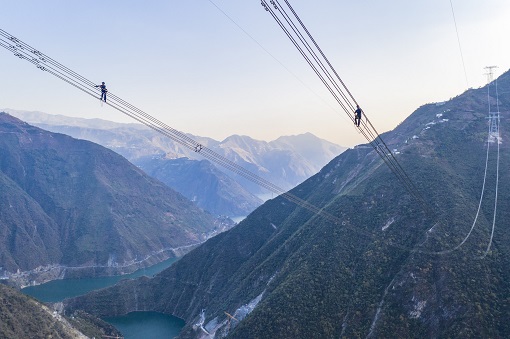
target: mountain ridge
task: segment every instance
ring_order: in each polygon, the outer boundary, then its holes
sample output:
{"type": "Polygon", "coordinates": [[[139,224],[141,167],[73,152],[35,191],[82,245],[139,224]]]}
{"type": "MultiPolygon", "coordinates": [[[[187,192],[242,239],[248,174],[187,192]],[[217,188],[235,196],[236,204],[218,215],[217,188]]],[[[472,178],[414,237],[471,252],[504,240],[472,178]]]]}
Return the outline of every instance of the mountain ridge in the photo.
{"type": "MultiPolygon", "coordinates": [[[[310,133],[291,136],[283,136],[269,142],[254,139],[248,136],[234,135],[228,137],[221,141],[189,134],[187,135],[208,148],[263,177],[284,189],[290,189],[310,176],[318,172],[326,163],[346,149],[330,142],[319,138],[310,133]]],[[[45,129],[70,135],[77,138],[90,140],[109,148],[124,156],[133,163],[137,163],[138,159],[156,156],[160,158],[172,159],[184,157],[194,160],[203,160],[194,152],[142,125],[138,125],[135,130],[129,128],[134,124],[123,124],[104,121],[105,127],[101,127],[95,118],[91,126],[87,126],[89,119],[73,118],[61,118],[38,112],[28,112],[6,109],[5,111],[45,129]]],[[[246,189],[254,194],[268,193],[246,179],[224,172],[236,180],[246,189]]]]}
{"type": "Polygon", "coordinates": [[[185,252],[187,247],[201,243],[208,237],[231,226],[230,221],[216,219],[198,208],[181,195],[146,174],[119,155],[108,149],[84,140],[78,140],[62,134],[51,133],[30,125],[4,113],[0,113],[0,171],[1,199],[0,231],[3,236],[0,242],[2,274],[22,284],[45,281],[65,276],[102,275],[126,273],[185,252]]]}
{"type": "MultiPolygon", "coordinates": [[[[468,234],[479,202],[487,146],[502,148],[501,168],[509,168],[508,132],[501,128],[501,139],[487,143],[487,87],[476,90],[470,90],[442,104],[428,104],[419,108],[398,127],[382,136],[419,190],[438,213],[439,219],[425,212],[423,208],[396,179],[371,148],[361,145],[345,152],[330,162],[317,174],[293,189],[291,193],[337,217],[338,224],[295,206],[281,197],[269,200],[233,229],[208,241],[153,278],[122,282],[114,287],[65,301],[66,310],[84,309],[94,314],[114,313],[121,314],[144,308],[172,314],[187,320],[181,338],[207,338],[228,336],[232,338],[319,337],[502,337],[510,332],[505,316],[510,310],[510,272],[505,267],[510,261],[510,248],[506,245],[510,232],[498,226],[489,256],[480,261],[491,235],[493,200],[484,200],[477,226],[463,246],[447,255],[440,255],[441,251],[452,249],[468,234]],[[234,315],[240,322],[229,320],[223,312],[234,315]],[[140,298],[135,301],[130,291],[135,291],[140,298]]],[[[496,158],[493,150],[489,159],[488,188],[496,182],[496,158]]],[[[510,90],[510,72],[497,79],[502,93],[510,90]]],[[[498,98],[502,115],[510,113],[510,99],[507,95],[498,98]]],[[[510,201],[510,190],[507,184],[499,188],[499,201],[510,201]]],[[[510,220],[510,209],[499,208],[497,217],[499,221],[510,220]]],[[[500,182],[510,182],[508,172],[500,172],[500,182]]],[[[490,95],[491,104],[495,104],[496,97],[490,95]]]]}

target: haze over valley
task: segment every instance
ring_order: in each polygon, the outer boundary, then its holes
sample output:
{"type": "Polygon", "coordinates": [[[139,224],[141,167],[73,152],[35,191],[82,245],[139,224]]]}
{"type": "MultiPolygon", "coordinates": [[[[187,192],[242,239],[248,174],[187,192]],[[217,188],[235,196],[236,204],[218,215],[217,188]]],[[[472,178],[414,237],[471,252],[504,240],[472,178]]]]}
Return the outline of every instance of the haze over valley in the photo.
{"type": "Polygon", "coordinates": [[[0,338],[249,339],[369,338],[510,338],[510,156],[508,123],[510,111],[510,2],[506,0],[424,1],[371,3],[324,0],[262,1],[221,0],[172,2],[80,2],[46,1],[5,1],[0,32],[0,200],[0,338]]]}
{"type": "Polygon", "coordinates": [[[124,281],[113,287],[64,301],[65,309],[71,312],[80,308],[98,316],[129,313],[140,309],[173,314],[187,321],[179,338],[231,338],[393,337],[504,337],[510,330],[505,320],[509,310],[507,300],[510,291],[508,263],[510,248],[506,245],[509,234],[504,224],[510,217],[507,205],[510,195],[508,171],[497,171],[509,166],[508,132],[489,130],[488,106],[499,107],[502,116],[510,113],[510,72],[498,78],[498,93],[494,83],[483,88],[468,91],[446,102],[423,105],[394,130],[382,135],[424,200],[420,202],[400,181],[370,145],[360,145],[341,154],[308,180],[289,192],[314,206],[323,206],[324,210],[316,213],[290,202],[283,196],[268,201],[235,227],[211,239],[153,278],[124,281]],[[484,199],[479,201],[483,181],[486,189],[484,199]],[[499,209],[494,209],[496,189],[499,209]]]}
{"type": "MultiPolygon", "coordinates": [[[[29,112],[3,108],[3,111],[49,131],[66,134],[79,139],[85,139],[102,145],[122,155],[150,175],[158,179],[196,203],[200,207],[216,215],[225,215],[231,217],[246,216],[269,197],[274,196],[270,191],[248,180],[206,160],[200,155],[172,140],[140,124],[123,124],[97,119],[84,119],[52,115],[40,112],[29,112]]],[[[300,183],[318,171],[328,162],[346,149],[308,133],[294,136],[283,136],[271,142],[255,140],[247,136],[231,136],[222,141],[188,135],[237,164],[270,181],[283,189],[289,189],[300,183]]]]}
{"type": "MultiPolygon", "coordinates": [[[[193,160],[178,152],[167,152],[177,147],[163,143],[153,134],[138,126],[74,119],[75,126],[48,126],[54,129],[74,130],[76,134],[88,132],[95,122],[113,129],[99,129],[94,133],[111,137],[104,143],[116,150],[125,150],[125,154],[135,153],[130,157],[139,167],[134,166],[123,157],[97,144],[38,128],[5,113],[0,113],[0,173],[2,178],[0,228],[3,235],[0,247],[0,275],[6,284],[21,287],[40,284],[56,279],[65,279],[77,285],[96,277],[130,273],[173,257],[180,257],[213,236],[231,228],[235,224],[227,215],[247,215],[263,202],[206,160],[193,160]],[[189,195],[192,201],[163,184],[163,181],[189,195]],[[124,147],[111,147],[112,143],[123,143],[124,147]],[[140,169],[162,180],[152,179],[140,169]],[[161,146],[140,148],[140,144],[161,146]],[[78,125],[86,123],[88,128],[78,125]]],[[[224,146],[212,140],[228,153],[230,147],[248,157],[243,162],[267,172],[256,160],[267,166],[277,166],[288,175],[281,183],[288,186],[290,180],[304,180],[311,175],[314,167],[318,168],[342,148],[308,134],[303,136],[283,137],[271,144],[244,137],[229,138],[224,146]],[[286,153],[289,160],[273,164],[264,158],[283,158],[286,153]],[[232,140],[238,140],[242,146],[236,147],[232,140]],[[307,153],[315,156],[304,157],[307,153]]],[[[86,328],[85,333],[115,334],[109,325],[79,311],[72,311],[73,319],[94,324],[86,328]]],[[[30,117],[30,113],[6,110],[21,117],[30,117]]],[[[2,334],[15,333],[20,329],[4,328],[2,334]]],[[[52,119],[49,115],[37,113],[39,119],[52,119]]],[[[24,320],[18,319],[16,327],[23,328],[24,320]]],[[[69,289],[63,284],[61,294],[69,289]]],[[[17,311],[8,316],[18,317],[17,311]]],[[[64,324],[71,320],[62,318],[64,324]]]]}
{"type": "MultiPolygon", "coordinates": [[[[418,200],[369,145],[360,145],[337,156],[316,174],[289,191],[297,205],[284,195],[267,201],[236,226],[227,219],[217,219],[111,151],[90,142],[43,130],[23,122],[5,113],[1,114],[3,205],[3,274],[14,282],[42,281],[56,278],[117,273],[136,261],[135,251],[156,251],[169,242],[172,255],[183,255],[175,249],[188,246],[197,247],[167,269],[154,276],[121,281],[115,286],[64,301],[61,307],[67,315],[85,311],[93,317],[106,318],[141,310],[158,312],[183,318],[186,324],[178,337],[197,338],[228,335],[235,338],[260,337],[424,336],[500,337],[509,331],[503,317],[509,311],[505,299],[509,291],[507,261],[510,254],[506,245],[507,229],[499,226],[503,220],[510,220],[506,204],[509,200],[508,173],[497,169],[508,168],[507,132],[487,117],[490,103],[503,116],[510,111],[510,75],[508,71],[492,83],[481,89],[470,90],[449,101],[421,106],[394,130],[382,136],[425,201],[418,200]],[[70,267],[95,264],[95,270],[74,270],[70,267]],[[313,213],[308,206],[323,206],[323,210],[313,213]],[[79,212],[82,205],[94,213],[79,212]],[[225,312],[235,316],[236,321],[229,320],[225,312]],[[293,323],[292,329],[278,324],[293,323]],[[16,269],[31,273],[15,274],[16,269]]],[[[168,256],[164,251],[154,255],[158,260],[168,256]]]]}

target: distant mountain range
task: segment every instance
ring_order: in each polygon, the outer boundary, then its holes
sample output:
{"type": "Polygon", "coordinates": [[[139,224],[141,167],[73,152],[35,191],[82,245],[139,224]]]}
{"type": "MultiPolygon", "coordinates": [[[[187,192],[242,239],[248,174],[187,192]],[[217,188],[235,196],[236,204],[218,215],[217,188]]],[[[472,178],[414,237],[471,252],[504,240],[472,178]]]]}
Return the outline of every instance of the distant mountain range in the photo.
{"type": "MultiPolygon", "coordinates": [[[[315,174],[334,157],[347,149],[319,138],[310,133],[300,135],[292,136],[283,136],[271,142],[259,141],[246,136],[233,135],[224,140],[216,146],[218,153],[265,178],[283,189],[290,189],[315,174]]],[[[240,180],[243,185],[252,191],[265,192],[251,182],[240,180]]]]}
{"type": "Polygon", "coordinates": [[[318,173],[290,191],[321,212],[313,213],[279,197],[268,201],[235,227],[209,240],[154,277],[121,282],[113,287],[65,301],[66,310],[82,309],[100,316],[111,316],[139,310],[149,310],[172,314],[186,320],[186,326],[179,338],[334,338],[507,338],[510,333],[510,246],[509,209],[510,193],[510,135],[504,118],[510,113],[510,72],[498,78],[498,88],[494,84],[480,89],[471,89],[445,103],[423,105],[396,128],[382,136],[420,195],[424,197],[425,204],[408,191],[369,145],[361,145],[345,152],[333,160],[318,173]],[[488,103],[494,112],[497,106],[501,112],[501,134],[488,135],[488,103]],[[477,213],[482,186],[487,190],[477,213]],[[499,99],[494,95],[499,87],[499,99]]]}
{"type": "Polygon", "coordinates": [[[24,285],[34,281],[39,282],[62,277],[104,275],[126,273],[158,262],[176,255],[181,255],[207,238],[232,226],[232,220],[217,219],[196,206],[183,196],[145,173],[121,156],[108,149],[88,141],[74,139],[66,135],[49,132],[30,125],[4,113],[0,114],[0,276],[8,276],[9,280],[24,285]]]}
{"type": "MultiPolygon", "coordinates": [[[[85,119],[46,114],[41,112],[30,112],[4,109],[10,114],[44,129],[91,141],[109,148],[122,155],[148,173],[176,190],[213,214],[233,216],[247,215],[263,202],[256,195],[269,195],[267,191],[251,182],[228,171],[220,167],[216,168],[194,152],[142,125],[136,124],[123,124],[97,119],[85,119]],[[193,185],[183,185],[182,182],[189,182],[193,176],[193,185]],[[170,174],[169,169],[177,170],[170,174]]],[[[271,142],[259,141],[246,136],[233,135],[220,142],[209,138],[187,135],[210,149],[284,189],[289,189],[316,173],[328,162],[347,148],[342,147],[318,138],[310,133],[300,135],[281,137],[271,142]]]]}

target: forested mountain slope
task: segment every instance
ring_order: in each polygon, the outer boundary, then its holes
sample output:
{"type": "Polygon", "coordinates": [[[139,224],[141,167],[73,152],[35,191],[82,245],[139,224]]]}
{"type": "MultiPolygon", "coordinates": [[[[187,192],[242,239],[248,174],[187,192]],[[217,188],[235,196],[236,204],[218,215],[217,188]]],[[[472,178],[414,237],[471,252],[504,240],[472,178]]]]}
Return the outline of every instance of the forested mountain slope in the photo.
{"type": "Polygon", "coordinates": [[[121,156],[103,147],[84,140],[77,140],[65,135],[48,132],[25,123],[5,113],[0,114],[0,275],[25,284],[35,281],[45,281],[64,276],[89,276],[127,272],[158,262],[182,252],[228,226],[197,207],[181,195],[144,173],[121,156]]]}
{"type": "Polygon", "coordinates": [[[43,338],[66,339],[77,338],[82,339],[95,337],[99,338],[105,335],[116,336],[121,334],[110,325],[98,319],[95,319],[78,311],[72,318],[66,318],[58,314],[48,307],[40,303],[34,299],[0,283],[0,338],[43,338]]]}
{"type": "Polygon", "coordinates": [[[149,158],[139,159],[134,163],[144,170],[149,175],[161,181],[182,194],[205,210],[217,215],[224,215],[232,217],[239,216],[246,216],[263,203],[263,201],[242,188],[242,186],[228,176],[207,160],[192,160],[187,158],[169,159],[162,157],[151,157],[149,158]]]}
{"type": "Polygon", "coordinates": [[[507,226],[510,214],[509,134],[505,120],[510,111],[510,72],[499,77],[499,103],[495,97],[495,86],[491,85],[490,103],[493,111],[498,105],[501,112],[500,139],[493,135],[488,144],[488,104],[487,87],[469,91],[444,103],[423,105],[396,128],[383,137],[431,210],[409,193],[368,145],[361,145],[344,153],[332,161],[317,174],[292,190],[293,194],[335,216],[336,220],[312,213],[280,197],[268,201],[233,229],[210,240],[155,277],[123,282],[116,286],[65,302],[67,310],[82,309],[98,315],[121,314],[136,310],[154,310],[179,316],[187,322],[181,338],[207,338],[226,336],[234,338],[340,338],[507,337],[510,333],[510,269],[510,230],[507,226]],[[474,227],[487,160],[486,188],[477,221],[474,227]],[[494,217],[496,182],[499,182],[497,212],[494,217]],[[230,321],[225,312],[238,319],[230,321]]]}

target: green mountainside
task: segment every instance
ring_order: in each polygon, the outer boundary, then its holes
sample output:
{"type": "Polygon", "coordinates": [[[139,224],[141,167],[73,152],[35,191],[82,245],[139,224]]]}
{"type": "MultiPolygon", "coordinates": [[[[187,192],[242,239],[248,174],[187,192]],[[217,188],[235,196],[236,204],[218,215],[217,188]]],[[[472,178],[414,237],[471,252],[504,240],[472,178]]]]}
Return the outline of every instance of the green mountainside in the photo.
{"type": "Polygon", "coordinates": [[[29,338],[33,339],[42,338],[68,339],[75,338],[100,338],[104,335],[115,336],[122,335],[114,328],[101,320],[79,312],[70,318],[63,317],[46,306],[31,298],[7,286],[0,284],[0,338],[29,338]]]}
{"type": "Polygon", "coordinates": [[[12,281],[22,284],[51,280],[60,277],[77,277],[126,273],[185,252],[191,247],[229,226],[231,222],[218,220],[198,208],[183,196],[147,175],[119,155],[103,147],[87,141],[74,139],[65,135],[48,132],[25,123],[5,113],[0,114],[0,276],[7,276],[12,281]]]}
{"type": "Polygon", "coordinates": [[[138,310],[149,310],[172,314],[185,319],[187,324],[180,336],[184,338],[306,338],[437,338],[501,338],[510,336],[510,253],[508,221],[510,216],[509,132],[505,127],[510,107],[510,73],[506,72],[498,81],[500,96],[496,103],[494,84],[490,86],[492,111],[499,105],[501,113],[501,144],[494,138],[488,143],[488,104],[487,87],[469,90],[447,102],[423,105],[394,130],[382,136],[434,213],[429,213],[402,185],[369,145],[361,145],[345,152],[326,165],[320,172],[292,190],[293,194],[335,216],[336,222],[305,210],[280,197],[268,201],[234,228],[211,239],[185,256],[171,267],[154,277],[121,282],[116,286],[63,302],[67,311],[81,309],[99,316],[111,316],[138,310]],[[499,144],[499,176],[498,203],[493,241],[487,256],[483,257],[491,237],[494,212],[499,144]],[[484,197],[477,223],[471,232],[482,190],[487,153],[487,173],[484,197]],[[469,233],[469,237],[458,250],[447,252],[462,242],[469,233]],[[237,318],[229,320],[225,312],[237,318]]]}
{"type": "Polygon", "coordinates": [[[154,156],[140,159],[133,162],[151,176],[157,179],[179,192],[205,210],[217,215],[225,215],[233,217],[238,216],[245,216],[261,205],[263,201],[245,190],[235,181],[221,171],[208,160],[192,160],[187,158],[169,159],[163,157],[154,156]]]}

